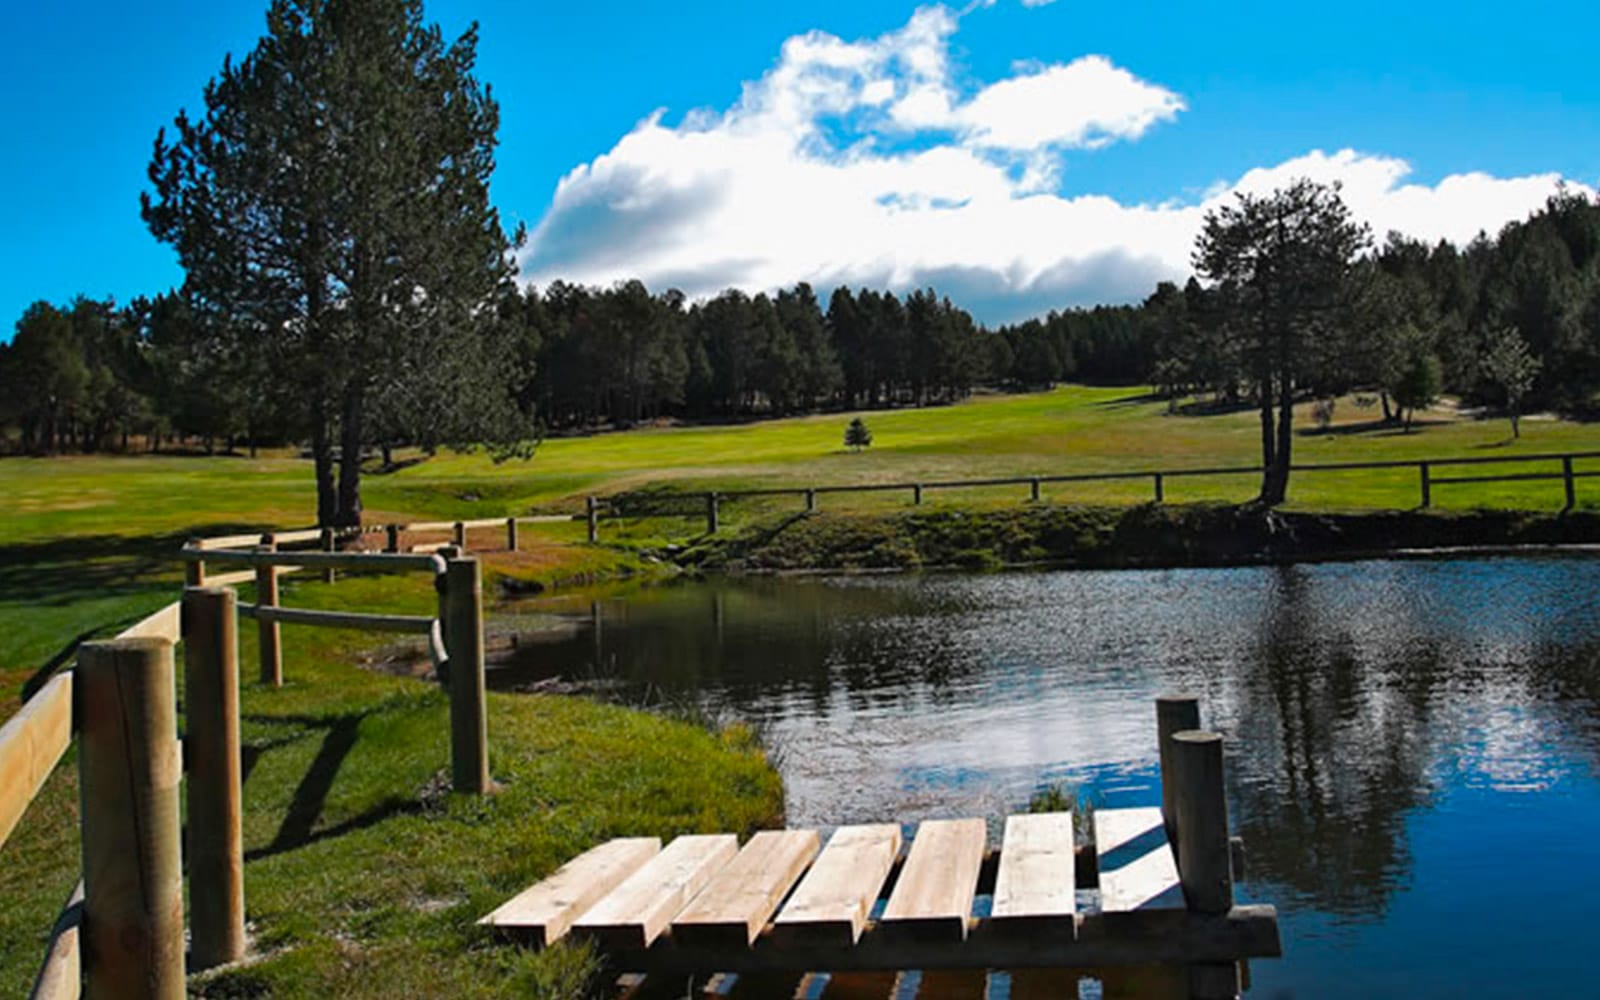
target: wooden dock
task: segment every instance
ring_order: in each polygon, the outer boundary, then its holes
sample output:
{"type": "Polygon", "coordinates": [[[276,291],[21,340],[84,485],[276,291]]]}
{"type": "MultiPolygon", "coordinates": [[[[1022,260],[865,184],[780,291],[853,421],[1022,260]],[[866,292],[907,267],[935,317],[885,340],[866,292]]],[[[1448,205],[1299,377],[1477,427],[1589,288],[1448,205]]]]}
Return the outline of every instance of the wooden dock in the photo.
{"type": "MultiPolygon", "coordinates": [[[[1221,790],[1221,738],[1186,728],[1162,736],[1171,742],[1164,764],[1188,783],[1171,789],[1170,818],[1160,807],[1095,810],[1092,846],[1079,844],[1071,812],[1010,815],[997,848],[990,849],[983,819],[929,820],[907,835],[897,823],[839,827],[825,842],[816,830],[762,831],[740,847],[732,834],[612,840],[590,849],[480,920],[500,937],[544,948],[569,937],[590,940],[615,971],[681,980],[686,976],[969,970],[1098,970],[1165,968],[1164,987],[1138,996],[1230,997],[1239,994],[1243,961],[1282,955],[1275,908],[1233,904],[1233,854],[1221,790]],[[1184,822],[1212,828],[1178,833],[1176,852],[1167,831],[1184,822]]],[[[1199,720],[1193,699],[1163,699],[1161,729],[1199,720]]]]}

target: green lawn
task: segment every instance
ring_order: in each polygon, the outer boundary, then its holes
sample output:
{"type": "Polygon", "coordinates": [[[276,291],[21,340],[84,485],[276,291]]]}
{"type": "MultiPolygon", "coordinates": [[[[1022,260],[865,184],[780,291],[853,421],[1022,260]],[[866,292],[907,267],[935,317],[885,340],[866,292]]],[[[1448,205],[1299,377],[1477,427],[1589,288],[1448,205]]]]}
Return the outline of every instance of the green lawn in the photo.
{"type": "MultiPolygon", "coordinates": [[[[487,945],[471,925],[487,909],[570,854],[612,835],[748,828],[774,819],[782,802],[775,775],[744,731],[722,734],[573,698],[490,696],[492,769],[507,791],[483,803],[437,794],[438,776],[446,764],[445,702],[429,685],[364,669],[372,638],[286,628],[286,689],[245,691],[247,901],[262,961],[203,988],[217,996],[569,995],[585,970],[585,956],[560,950],[541,957],[487,945]]],[[[443,454],[365,480],[369,521],[500,516],[515,512],[581,509],[581,496],[655,487],[692,490],[1016,476],[1255,464],[1259,439],[1255,414],[1167,415],[1165,404],[1136,390],[1066,387],[1049,393],[976,399],[954,407],[864,414],[875,444],[858,455],[841,445],[848,414],[729,426],[653,429],[546,441],[533,461],[495,465],[484,455],[443,454]]],[[[310,524],[314,507],[310,462],[284,452],[260,457],[76,457],[0,460],[0,717],[8,715],[26,684],[67,659],[78,640],[115,631],[176,597],[180,570],[172,555],[190,535],[310,524]]],[[[72,767],[62,767],[0,856],[0,996],[22,992],[41,954],[43,935],[76,876],[76,789],[72,767]]],[[[1367,425],[1372,415],[1344,402],[1335,432],[1298,437],[1297,462],[1338,462],[1600,450],[1600,428],[1568,421],[1527,420],[1521,441],[1510,442],[1505,421],[1458,420],[1441,410],[1411,434],[1367,425]]],[[[1415,471],[1299,474],[1291,485],[1292,506],[1304,509],[1411,508],[1418,502],[1415,471]]],[[[626,552],[583,545],[581,524],[525,529],[527,572],[550,580],[604,575],[627,561],[626,552]]],[[[330,587],[297,578],[286,584],[291,605],[406,611],[432,607],[427,581],[354,578],[330,587]]],[[[1559,482],[1438,487],[1435,506],[1559,509],[1559,482]]],[[[1168,481],[1167,502],[1249,499],[1257,486],[1250,477],[1168,481]]],[[[1134,504],[1151,498],[1143,482],[1046,487],[1046,500],[1134,504]]],[[[606,524],[606,538],[641,541],[694,536],[701,523],[686,519],[606,524]]],[[[930,492],[929,507],[1021,505],[1025,488],[930,492]]],[[[728,504],[723,517],[729,529],[798,506],[795,499],[728,504]]],[[[905,494],[826,495],[826,507],[874,510],[907,505],[905,494]]],[[[253,631],[242,633],[245,677],[253,677],[253,631]]],[[[1578,494],[1584,507],[1599,496],[1585,479],[1578,494]]]]}

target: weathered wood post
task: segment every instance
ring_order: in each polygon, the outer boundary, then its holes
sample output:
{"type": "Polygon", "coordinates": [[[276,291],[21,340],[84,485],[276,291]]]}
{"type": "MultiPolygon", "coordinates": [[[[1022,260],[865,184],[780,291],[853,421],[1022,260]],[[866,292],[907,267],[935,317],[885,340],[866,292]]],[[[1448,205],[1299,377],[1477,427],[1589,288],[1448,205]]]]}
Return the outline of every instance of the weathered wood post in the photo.
{"type": "MultiPolygon", "coordinates": [[[[1170,736],[1172,770],[1174,781],[1174,809],[1178,835],[1177,864],[1187,907],[1193,914],[1225,914],[1234,906],[1231,853],[1223,775],[1223,743],[1220,734],[1187,729],[1170,736]]],[[[1196,964],[1190,967],[1190,992],[1198,1000],[1216,1000],[1235,997],[1239,992],[1238,966],[1232,962],[1196,964]]]]}
{"type": "Polygon", "coordinates": [[[586,499],[588,543],[595,545],[598,541],[598,505],[597,498],[589,495],[586,499]]]}
{"type": "Polygon", "coordinates": [[[923,501],[923,486],[920,484],[913,484],[913,505],[921,505],[923,501]]]}
{"type": "Polygon", "coordinates": [[[716,534],[719,529],[719,495],[715,492],[707,492],[706,497],[706,529],[708,534],[716,534]]]}
{"type": "MultiPolygon", "coordinates": [[[[321,550],[326,553],[332,553],[336,551],[336,535],[334,529],[330,527],[323,527],[320,532],[320,538],[321,550]]],[[[333,583],[336,579],[336,570],[330,566],[324,568],[322,572],[322,579],[324,583],[333,583]]]]}
{"type": "Polygon", "coordinates": [[[1178,844],[1177,826],[1175,820],[1175,803],[1177,779],[1174,773],[1172,737],[1177,732],[1200,729],[1199,698],[1186,692],[1158,697],[1156,701],[1157,739],[1162,795],[1162,812],[1168,841],[1176,855],[1178,844]]]}
{"type": "Polygon", "coordinates": [[[79,761],[85,913],[84,928],[85,998],[157,998],[179,1000],[185,996],[183,908],[180,868],[179,788],[181,772],[177,739],[173,645],[155,637],[85,643],[78,652],[79,761]]]}
{"type": "Polygon", "coordinates": [[[462,551],[466,551],[466,528],[464,522],[458,521],[454,523],[452,531],[452,542],[462,551]]]}
{"type": "MultiPolygon", "coordinates": [[[[204,586],[205,566],[203,561],[197,559],[192,561],[187,561],[185,565],[185,582],[187,586],[204,586]]],[[[187,540],[185,546],[187,550],[201,551],[201,540],[197,538],[187,540]]]]}
{"type": "Polygon", "coordinates": [[[507,548],[509,552],[517,552],[519,548],[518,529],[517,519],[513,516],[507,518],[506,524],[507,536],[507,548]]]}
{"type": "MultiPolygon", "coordinates": [[[[261,682],[276,688],[282,686],[283,680],[279,623],[258,615],[257,620],[259,658],[259,674],[261,682]]],[[[276,608],[279,603],[278,567],[263,563],[256,567],[256,587],[257,605],[259,609],[276,608]]],[[[265,553],[276,552],[276,537],[271,533],[262,535],[257,551],[265,553]]]]}
{"type": "Polygon", "coordinates": [[[191,920],[191,962],[196,971],[242,960],[246,948],[242,871],[241,762],[236,594],[231,588],[187,588],[182,597],[182,631],[185,650],[185,757],[187,761],[187,858],[191,920]]]}
{"type": "Polygon", "coordinates": [[[805,492],[805,508],[808,513],[814,513],[817,509],[816,489],[807,489],[805,492]]]}
{"type": "Polygon", "coordinates": [[[1035,477],[1030,480],[1030,501],[1036,503],[1040,501],[1041,495],[1041,483],[1039,478],[1035,477]]]}
{"type": "Polygon", "coordinates": [[[1153,474],[1154,488],[1154,502],[1158,504],[1164,503],[1164,477],[1162,473],[1158,472],[1153,474]]]}
{"type": "Polygon", "coordinates": [[[1430,464],[1426,462],[1420,462],[1419,468],[1421,500],[1420,507],[1425,508],[1431,507],[1431,489],[1430,464]]]}
{"type": "Polygon", "coordinates": [[[1573,463],[1573,458],[1569,455],[1562,458],[1565,499],[1564,511],[1571,511],[1576,507],[1575,482],[1573,463]]]}
{"type": "Polygon", "coordinates": [[[391,523],[385,526],[386,540],[385,550],[390,553],[399,553],[399,543],[400,525],[391,523]]]}
{"type": "Polygon", "coordinates": [[[483,640],[481,576],[479,562],[474,558],[451,557],[447,561],[445,636],[449,670],[452,784],[455,791],[483,795],[490,787],[487,757],[485,670],[483,640]]]}

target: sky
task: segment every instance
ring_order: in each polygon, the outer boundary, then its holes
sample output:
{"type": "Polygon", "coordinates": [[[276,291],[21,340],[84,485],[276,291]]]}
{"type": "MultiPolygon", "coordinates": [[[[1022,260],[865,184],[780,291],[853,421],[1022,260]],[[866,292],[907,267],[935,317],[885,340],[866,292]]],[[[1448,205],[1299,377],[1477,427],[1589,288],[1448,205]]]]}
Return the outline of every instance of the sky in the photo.
{"type": "MultiPolygon", "coordinates": [[[[541,287],[557,279],[600,285],[634,277],[699,298],[733,286],[753,292],[808,281],[824,292],[838,284],[934,288],[993,324],[1074,305],[1140,300],[1161,280],[1184,281],[1200,221],[1237,191],[1264,193],[1298,176],[1341,181],[1347,203],[1374,230],[1462,242],[1534,211],[1560,183],[1589,190],[1600,184],[1600,75],[1592,72],[1592,13],[1584,3],[1402,3],[1171,5],[1040,0],[970,0],[927,6],[889,0],[815,0],[802,4],[427,0],[426,16],[452,35],[480,23],[478,78],[492,86],[502,114],[492,198],[508,228],[525,224],[529,237],[517,254],[523,279],[541,287]]],[[[181,108],[200,109],[202,89],[229,53],[242,57],[264,30],[264,1],[59,2],[11,6],[0,65],[0,190],[0,339],[32,301],[153,294],[182,283],[175,255],[148,234],[137,209],[154,138],[181,108]]]]}

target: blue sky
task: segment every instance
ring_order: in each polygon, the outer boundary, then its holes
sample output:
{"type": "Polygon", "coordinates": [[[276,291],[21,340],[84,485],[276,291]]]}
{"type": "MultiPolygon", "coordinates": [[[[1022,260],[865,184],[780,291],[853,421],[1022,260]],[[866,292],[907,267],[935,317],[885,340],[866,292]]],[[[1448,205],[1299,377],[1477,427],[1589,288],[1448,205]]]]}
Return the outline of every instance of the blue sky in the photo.
{"type": "MultiPolygon", "coordinates": [[[[434,0],[426,12],[451,34],[480,21],[480,78],[492,84],[503,110],[494,197],[508,223],[526,222],[533,234],[521,261],[528,279],[604,282],[635,275],[700,296],[732,284],[755,290],[800,280],[936,287],[995,322],[1058,305],[1137,298],[1158,278],[1183,276],[1189,242],[1205,208],[1234,189],[1264,189],[1300,173],[1343,180],[1352,206],[1375,226],[1458,240],[1526,214],[1560,178],[1589,187],[1600,181],[1600,77],[1592,72],[1592,11],[1580,3],[1460,4],[1229,5],[1225,8],[1010,0],[938,7],[875,0],[779,5],[739,3],[481,3],[434,0]]],[[[5,266],[0,272],[0,337],[31,300],[157,292],[181,281],[172,253],[147,235],[136,208],[153,136],[182,107],[193,109],[226,52],[245,53],[263,29],[264,4],[183,0],[152,5],[68,1],[12,9],[0,74],[5,155],[0,160],[5,266]]]]}

